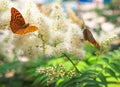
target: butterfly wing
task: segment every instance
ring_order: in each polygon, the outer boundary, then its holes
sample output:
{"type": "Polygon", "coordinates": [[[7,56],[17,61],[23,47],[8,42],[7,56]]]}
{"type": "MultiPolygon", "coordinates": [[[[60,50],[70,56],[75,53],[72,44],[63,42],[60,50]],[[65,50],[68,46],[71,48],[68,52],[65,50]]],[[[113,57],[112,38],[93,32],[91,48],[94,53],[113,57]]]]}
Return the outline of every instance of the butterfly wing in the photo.
{"type": "Polygon", "coordinates": [[[84,29],[83,33],[84,37],[84,39],[88,41],[98,48],[100,47],[96,40],[94,38],[92,34],[88,29],[84,29]]]}
{"type": "Polygon", "coordinates": [[[38,31],[38,27],[34,26],[29,26],[23,29],[20,29],[16,31],[16,34],[24,34],[36,31],[37,29],[38,31]]]}
{"type": "Polygon", "coordinates": [[[15,33],[25,25],[25,21],[22,15],[16,8],[12,7],[11,10],[11,17],[10,26],[13,33],[15,33]]]}

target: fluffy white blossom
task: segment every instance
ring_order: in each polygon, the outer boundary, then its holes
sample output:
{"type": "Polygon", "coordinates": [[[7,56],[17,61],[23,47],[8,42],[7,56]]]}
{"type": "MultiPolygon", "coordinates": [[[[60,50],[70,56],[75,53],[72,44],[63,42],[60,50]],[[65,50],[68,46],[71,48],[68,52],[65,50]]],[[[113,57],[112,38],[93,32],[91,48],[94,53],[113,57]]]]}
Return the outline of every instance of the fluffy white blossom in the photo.
{"type": "Polygon", "coordinates": [[[23,54],[21,55],[27,56],[31,56],[32,57],[36,55],[36,57],[39,53],[40,51],[41,53],[40,49],[41,43],[39,38],[37,38],[37,36],[33,34],[28,34],[24,35],[14,35],[13,39],[13,43],[16,49],[17,50],[23,54]]]}
{"type": "Polygon", "coordinates": [[[0,30],[0,55],[6,56],[4,57],[7,58],[8,61],[12,61],[14,57],[14,51],[13,53],[14,47],[12,43],[12,37],[11,33],[7,30],[0,30]]]}
{"type": "Polygon", "coordinates": [[[81,39],[83,39],[82,31],[78,26],[74,24],[70,24],[69,27],[68,31],[66,35],[65,41],[69,44],[66,45],[69,46],[69,45],[73,47],[80,48],[81,48],[82,44],[81,39]]]}
{"type": "Polygon", "coordinates": [[[67,29],[67,24],[68,20],[67,22],[66,17],[64,13],[62,7],[61,9],[60,5],[56,4],[54,5],[53,6],[51,14],[51,17],[53,21],[51,22],[53,22],[51,26],[51,29],[55,30],[59,30],[66,31],[67,29]]]}
{"type": "Polygon", "coordinates": [[[51,31],[51,37],[49,43],[50,44],[55,47],[57,44],[64,42],[64,41],[66,34],[65,32],[57,31],[51,31]]]}
{"type": "Polygon", "coordinates": [[[6,11],[9,7],[8,0],[0,0],[0,13],[6,11]]]}
{"type": "Polygon", "coordinates": [[[0,30],[3,29],[9,28],[10,14],[10,2],[7,0],[0,0],[0,30]]]}
{"type": "MultiPolygon", "coordinates": [[[[16,54],[19,58],[25,58],[23,57],[33,58],[37,57],[39,55],[49,55],[47,56],[56,55],[60,55],[65,52],[76,55],[77,56],[81,58],[84,54],[84,53],[81,48],[83,47],[82,44],[81,39],[83,39],[83,37],[81,29],[75,24],[71,24],[68,20],[61,7],[57,4],[51,5],[52,9],[50,17],[48,17],[41,13],[35,4],[31,1],[27,0],[25,4],[24,3],[24,7],[20,8],[19,5],[17,6],[14,5],[14,2],[11,2],[16,9],[23,15],[25,22],[30,24],[30,26],[33,25],[39,28],[38,29],[38,30],[34,32],[21,35],[19,35],[12,33],[11,29],[7,28],[6,29],[7,30],[9,34],[11,39],[10,43],[12,46],[16,54]]],[[[10,5],[6,12],[8,11],[9,14],[5,13],[6,14],[4,15],[9,17],[7,18],[3,16],[0,17],[4,18],[0,20],[6,20],[5,22],[10,28],[10,24],[9,26],[11,16],[10,11],[11,6],[10,5]],[[8,20],[6,19],[10,19],[8,20]]],[[[7,48],[3,48],[4,51],[7,48]]],[[[23,60],[18,59],[21,61],[23,60]]],[[[12,50],[11,50],[12,52],[14,51],[12,50]]],[[[5,27],[3,28],[5,29],[5,27]]],[[[1,44],[3,45],[5,44],[1,44]]],[[[6,46],[2,46],[4,47],[6,46]]]]}
{"type": "Polygon", "coordinates": [[[61,55],[63,54],[61,53],[65,53],[67,51],[65,47],[65,43],[60,43],[55,47],[54,48],[54,54],[61,55]]]}

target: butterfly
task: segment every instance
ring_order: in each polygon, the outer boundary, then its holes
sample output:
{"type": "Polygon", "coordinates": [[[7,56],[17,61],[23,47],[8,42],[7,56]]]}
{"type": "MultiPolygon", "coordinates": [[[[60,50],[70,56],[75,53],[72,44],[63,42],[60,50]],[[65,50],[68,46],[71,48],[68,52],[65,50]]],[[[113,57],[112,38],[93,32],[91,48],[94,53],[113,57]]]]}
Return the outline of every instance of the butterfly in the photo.
{"type": "Polygon", "coordinates": [[[34,26],[30,26],[29,24],[26,24],[24,19],[22,15],[16,8],[12,7],[11,10],[11,18],[10,25],[11,29],[14,34],[24,34],[36,31],[37,29],[38,31],[38,27],[34,26]]]}
{"type": "Polygon", "coordinates": [[[100,48],[99,44],[98,43],[94,38],[90,30],[86,29],[85,28],[83,32],[84,40],[86,40],[94,45],[95,47],[100,48]]]}

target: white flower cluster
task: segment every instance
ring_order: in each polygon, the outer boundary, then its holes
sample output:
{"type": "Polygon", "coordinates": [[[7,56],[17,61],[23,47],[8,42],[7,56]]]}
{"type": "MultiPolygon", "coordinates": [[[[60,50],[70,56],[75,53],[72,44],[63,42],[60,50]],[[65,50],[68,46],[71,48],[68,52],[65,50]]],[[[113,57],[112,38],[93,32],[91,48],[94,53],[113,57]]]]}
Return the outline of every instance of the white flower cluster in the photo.
{"type": "Polygon", "coordinates": [[[111,36],[108,38],[102,41],[100,45],[101,45],[101,49],[102,51],[105,50],[105,51],[109,49],[110,46],[109,46],[111,42],[117,38],[119,37],[116,35],[112,35],[114,36],[111,36]]]}
{"type": "Polygon", "coordinates": [[[10,8],[9,1],[7,0],[0,0],[0,30],[2,30],[8,28],[9,28],[10,14],[10,8]]]}
{"type": "Polygon", "coordinates": [[[66,17],[63,11],[63,9],[58,5],[57,4],[53,5],[53,6],[51,14],[51,17],[53,21],[51,22],[53,22],[51,26],[51,29],[56,30],[60,30],[64,31],[68,29],[68,22],[67,24],[68,20],[67,22],[66,17]]]}
{"type": "Polygon", "coordinates": [[[6,0],[0,0],[0,13],[6,11],[8,8],[8,1],[6,0]]]}
{"type": "Polygon", "coordinates": [[[49,84],[54,80],[52,79],[62,78],[66,75],[69,79],[70,78],[74,76],[75,75],[75,71],[71,70],[69,71],[65,70],[65,67],[61,64],[57,66],[57,67],[53,66],[45,68],[46,67],[41,67],[36,69],[36,72],[40,74],[46,75],[48,78],[47,83],[49,84]],[[58,66],[60,68],[57,68],[58,66]]]}
{"type": "Polygon", "coordinates": [[[8,30],[4,31],[5,30],[0,30],[0,56],[1,58],[4,57],[6,57],[2,59],[9,61],[13,61],[14,57],[14,50],[13,52],[14,48],[14,47],[12,43],[12,39],[10,38],[12,38],[11,34],[8,30]],[[9,59],[6,59],[7,58],[9,59]],[[2,56],[2,57],[1,57],[1,56],[2,56]]]}
{"type": "MultiPolygon", "coordinates": [[[[83,45],[82,44],[81,39],[83,39],[82,31],[81,30],[78,26],[78,25],[70,23],[67,18],[62,8],[57,4],[52,5],[52,9],[49,17],[46,16],[40,12],[36,5],[32,1],[28,0],[24,7],[21,8],[23,8],[22,10],[18,9],[19,7],[14,6],[20,11],[23,16],[25,20],[25,22],[38,27],[38,31],[21,35],[13,34],[9,28],[7,29],[9,32],[11,36],[10,37],[10,43],[14,46],[14,50],[15,50],[18,56],[25,56],[29,58],[34,58],[41,54],[42,55],[46,55],[50,56],[55,54],[60,55],[65,52],[75,55],[78,57],[82,58],[84,56],[84,52],[82,49],[83,45]]],[[[8,21],[7,23],[9,27],[10,26],[8,23],[9,21],[10,23],[10,15],[6,13],[8,21]]],[[[2,1],[5,2],[6,2],[7,6],[9,6],[9,3],[8,5],[6,0],[1,0],[0,0],[0,4],[2,1]]],[[[9,12],[7,13],[10,13],[10,9],[12,7],[8,7],[9,9],[5,8],[5,6],[4,5],[4,9],[7,9],[9,12]]],[[[2,13],[3,9],[0,8],[0,13],[2,13]]],[[[1,19],[0,18],[0,23],[1,21],[1,19]]],[[[6,19],[6,17],[3,18],[6,19]]],[[[2,22],[6,22],[4,21],[2,21],[2,22]]],[[[13,5],[12,1],[11,2],[13,5]]],[[[0,28],[1,30],[1,26],[0,28]]],[[[5,29],[4,31],[6,31],[5,29]]]]}

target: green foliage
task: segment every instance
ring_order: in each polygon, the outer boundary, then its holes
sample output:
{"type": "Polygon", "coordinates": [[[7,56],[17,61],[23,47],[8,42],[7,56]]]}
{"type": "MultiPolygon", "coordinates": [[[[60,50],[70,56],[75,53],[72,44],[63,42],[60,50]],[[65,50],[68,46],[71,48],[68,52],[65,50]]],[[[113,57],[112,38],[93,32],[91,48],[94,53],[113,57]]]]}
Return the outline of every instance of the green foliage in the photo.
{"type": "MultiPolygon", "coordinates": [[[[64,56],[59,57],[55,56],[49,57],[44,56],[40,56],[37,58],[31,61],[26,62],[24,63],[19,61],[11,62],[5,62],[1,64],[0,65],[0,75],[1,73],[2,77],[0,77],[0,86],[6,87],[10,86],[11,87],[21,87],[25,86],[34,87],[38,86],[43,87],[104,87],[108,87],[109,84],[118,83],[119,83],[120,77],[120,49],[109,52],[107,54],[96,56],[95,53],[96,49],[94,49],[89,46],[85,47],[86,52],[87,51],[84,59],[80,60],[76,60],[76,58],[72,55],[68,55],[70,59],[72,59],[79,71],[78,73],[70,61],[64,56]],[[72,70],[74,71],[75,75],[74,75],[70,78],[66,76],[54,78],[54,80],[52,76],[48,78],[45,74],[41,74],[38,72],[36,72],[38,67],[42,67],[45,68],[58,66],[61,63],[68,72],[72,70]],[[12,71],[10,70],[15,70],[15,73],[13,77],[7,78],[4,76],[7,71],[12,71]],[[52,78],[52,81],[48,84],[47,85],[48,80],[50,80],[49,78],[52,78]],[[90,53],[90,49],[92,50],[90,53]],[[112,83],[111,81],[112,78],[112,83]]],[[[57,70],[61,69],[59,68],[61,67],[56,67],[57,70]]]]}
{"type": "Polygon", "coordinates": [[[20,66],[20,63],[17,61],[13,62],[5,62],[2,64],[0,64],[0,74],[3,74],[7,72],[8,71],[12,70],[13,69],[18,69],[16,68],[20,66]]]}
{"type": "MultiPolygon", "coordinates": [[[[83,68],[79,68],[80,72],[81,73],[76,72],[75,76],[74,76],[71,78],[67,78],[65,77],[56,79],[56,80],[52,82],[54,83],[49,84],[48,83],[48,87],[50,87],[49,85],[52,85],[52,87],[56,87],[54,86],[61,87],[99,87],[103,86],[108,87],[108,84],[110,84],[109,80],[107,79],[111,78],[115,78],[114,82],[119,82],[120,70],[120,56],[119,52],[120,54],[120,49],[116,50],[112,52],[108,52],[110,53],[104,55],[100,55],[100,56],[98,59],[94,54],[88,53],[86,53],[86,58],[82,60],[78,63],[77,67],[81,67],[83,68]]],[[[41,76],[38,76],[37,79],[37,83],[42,83],[43,87],[46,87],[47,85],[45,85],[47,81],[47,77],[44,77],[44,81],[42,76],[42,79],[41,76]],[[39,82],[38,80],[39,78],[39,82]],[[42,81],[44,82],[41,82],[42,81]]],[[[68,66],[71,67],[73,66],[68,66]]],[[[55,59],[54,61],[56,61],[55,59]]],[[[53,60],[52,61],[53,63],[53,60]]],[[[74,61],[75,63],[75,60],[74,61]]],[[[35,81],[36,83],[36,80],[35,81]]]]}

